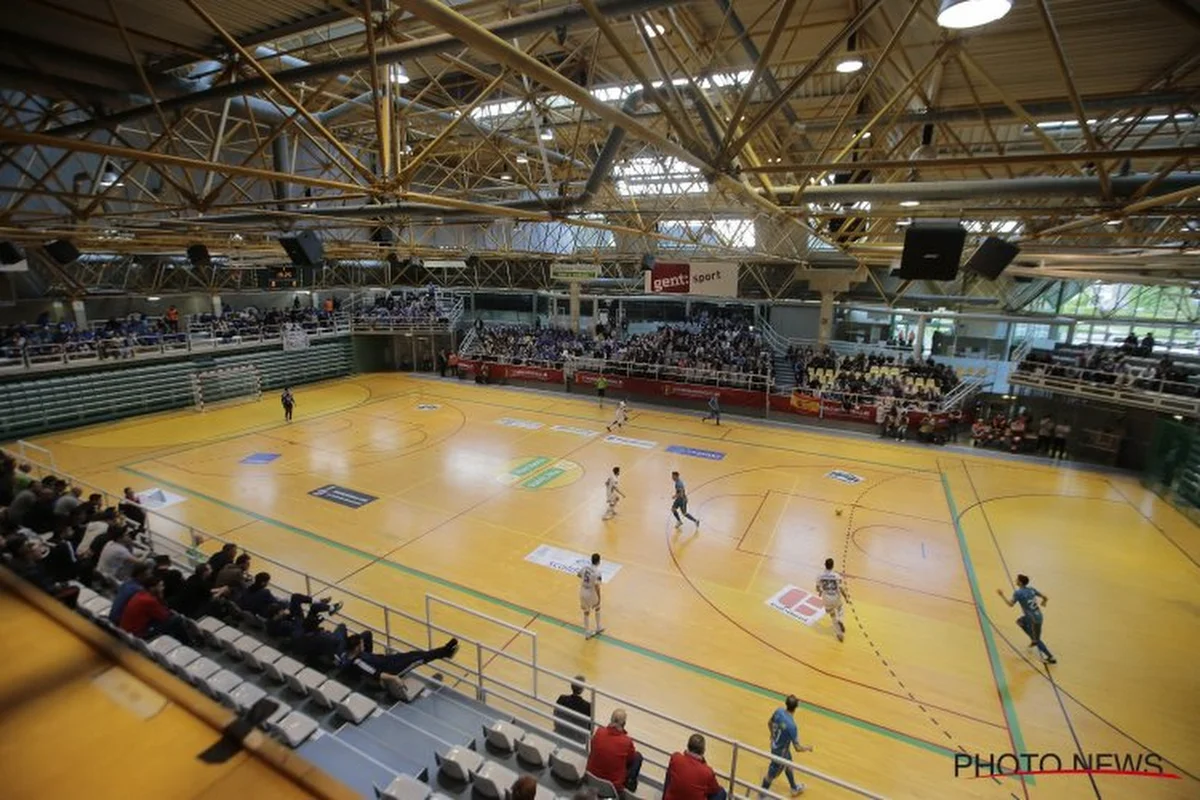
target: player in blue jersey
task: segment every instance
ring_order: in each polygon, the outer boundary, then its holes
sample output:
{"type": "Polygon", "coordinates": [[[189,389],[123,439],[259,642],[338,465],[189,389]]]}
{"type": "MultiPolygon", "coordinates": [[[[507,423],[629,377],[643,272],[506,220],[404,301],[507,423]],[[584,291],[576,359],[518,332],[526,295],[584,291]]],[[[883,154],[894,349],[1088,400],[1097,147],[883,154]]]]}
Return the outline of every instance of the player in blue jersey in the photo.
{"type": "Polygon", "coordinates": [[[1016,588],[1010,599],[1003,590],[998,589],[997,594],[1011,607],[1019,603],[1023,613],[1017,621],[1018,626],[1030,637],[1031,645],[1038,649],[1046,663],[1055,664],[1056,660],[1044,643],[1041,638],[1043,615],[1038,603],[1039,599],[1044,607],[1048,602],[1048,598],[1038,590],[1029,585],[1030,579],[1026,575],[1018,574],[1016,581],[1016,588]]]}
{"type": "Polygon", "coordinates": [[[671,510],[676,522],[676,527],[681,527],[683,523],[680,514],[693,522],[698,530],[700,523],[698,519],[688,513],[688,499],[685,486],[678,471],[673,471],[671,475],[674,485],[674,498],[671,510]]]}
{"type": "Polygon", "coordinates": [[[708,405],[709,413],[701,420],[704,422],[713,419],[716,425],[720,426],[720,417],[719,396],[714,394],[708,399],[708,405]]]}
{"type": "MultiPolygon", "coordinates": [[[[813,749],[811,745],[800,745],[798,738],[798,729],[794,718],[794,714],[799,702],[797,696],[789,695],[786,699],[784,707],[776,708],[768,723],[770,738],[770,748],[772,755],[791,761],[791,748],[794,746],[798,752],[809,752],[813,749]]],[[[772,761],[761,785],[764,790],[768,790],[781,771],[786,775],[793,796],[801,794],[805,789],[805,785],[796,781],[793,770],[777,761],[772,761]]]]}

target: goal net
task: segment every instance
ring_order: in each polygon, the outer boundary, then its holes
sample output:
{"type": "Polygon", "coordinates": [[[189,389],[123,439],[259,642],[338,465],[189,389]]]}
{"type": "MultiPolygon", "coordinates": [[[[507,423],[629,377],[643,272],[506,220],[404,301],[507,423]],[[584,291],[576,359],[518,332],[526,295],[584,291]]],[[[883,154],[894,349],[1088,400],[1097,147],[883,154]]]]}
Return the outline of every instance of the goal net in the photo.
{"type": "Polygon", "coordinates": [[[261,372],[254,364],[194,372],[191,379],[196,411],[202,411],[207,407],[216,403],[254,401],[261,399],[262,393],[261,372]]]}
{"type": "Polygon", "coordinates": [[[281,335],[283,351],[291,351],[307,349],[310,345],[310,338],[308,333],[299,324],[293,323],[285,323],[281,335]]]}

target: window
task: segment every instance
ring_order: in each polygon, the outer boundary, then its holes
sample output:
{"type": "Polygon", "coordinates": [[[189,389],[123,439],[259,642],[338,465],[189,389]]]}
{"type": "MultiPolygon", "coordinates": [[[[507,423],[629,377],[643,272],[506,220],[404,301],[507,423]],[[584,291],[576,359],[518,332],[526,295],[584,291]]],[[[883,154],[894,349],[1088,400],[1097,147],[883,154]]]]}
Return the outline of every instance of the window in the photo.
{"type": "Polygon", "coordinates": [[[673,157],[638,157],[616,164],[613,171],[616,178],[617,191],[621,196],[670,195],[707,193],[709,187],[698,168],[673,157]]]}
{"type": "Polygon", "coordinates": [[[718,219],[716,220],[661,220],[658,224],[658,232],[686,242],[662,241],[659,246],[666,248],[684,248],[695,246],[747,249],[753,248],[756,243],[756,232],[752,219],[718,219]]]}

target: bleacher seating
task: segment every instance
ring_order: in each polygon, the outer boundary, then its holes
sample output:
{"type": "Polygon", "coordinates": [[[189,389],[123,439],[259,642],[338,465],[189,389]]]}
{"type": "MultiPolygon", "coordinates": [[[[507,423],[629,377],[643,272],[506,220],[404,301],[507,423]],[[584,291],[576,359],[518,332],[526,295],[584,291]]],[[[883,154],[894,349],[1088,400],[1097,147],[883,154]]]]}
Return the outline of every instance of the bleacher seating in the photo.
{"type": "Polygon", "coordinates": [[[145,642],[113,626],[106,616],[112,601],[102,592],[79,585],[78,611],[202,692],[239,713],[249,712],[260,700],[269,699],[278,706],[262,723],[263,729],[365,797],[463,799],[473,794],[503,800],[518,775],[533,775],[539,783],[538,800],[553,800],[569,795],[586,781],[584,747],[473,699],[434,678],[405,677],[419,684],[410,702],[396,701],[379,688],[347,685],[316,668],[285,655],[258,630],[251,633],[209,615],[186,623],[195,640],[191,647],[166,634],[145,642]]]}
{"type": "Polygon", "coordinates": [[[1017,366],[1017,377],[1049,378],[1057,382],[1075,382],[1124,390],[1153,392],[1191,397],[1200,396],[1200,356],[1173,354],[1152,355],[1140,350],[1059,344],[1054,350],[1033,349],[1017,366]]]}
{"type": "Polygon", "coordinates": [[[930,359],[925,361],[873,353],[862,352],[852,355],[840,356],[829,348],[819,351],[811,347],[791,350],[788,355],[793,363],[797,389],[816,391],[836,396],[844,395],[855,398],[855,402],[867,402],[874,397],[895,398],[910,401],[935,401],[958,384],[959,378],[953,368],[930,359]]]}

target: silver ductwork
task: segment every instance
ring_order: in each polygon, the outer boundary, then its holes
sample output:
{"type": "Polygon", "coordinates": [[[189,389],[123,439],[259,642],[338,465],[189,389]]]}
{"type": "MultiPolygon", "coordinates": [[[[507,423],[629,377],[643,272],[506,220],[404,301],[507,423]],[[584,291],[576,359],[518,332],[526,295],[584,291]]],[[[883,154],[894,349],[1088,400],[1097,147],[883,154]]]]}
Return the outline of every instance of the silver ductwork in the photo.
{"type": "MultiPolygon", "coordinates": [[[[1007,179],[907,182],[882,184],[865,183],[824,186],[785,186],[774,189],[776,194],[799,194],[803,202],[817,204],[867,202],[898,202],[903,200],[944,201],[1021,196],[1066,197],[1101,197],[1102,191],[1100,178],[1091,176],[1050,177],[1023,177],[1007,179]]],[[[1151,196],[1200,186],[1200,173],[1175,172],[1168,175],[1156,183],[1150,192],[1151,196]]],[[[1123,198],[1131,196],[1156,177],[1150,173],[1110,177],[1113,196],[1123,198]]]]}

